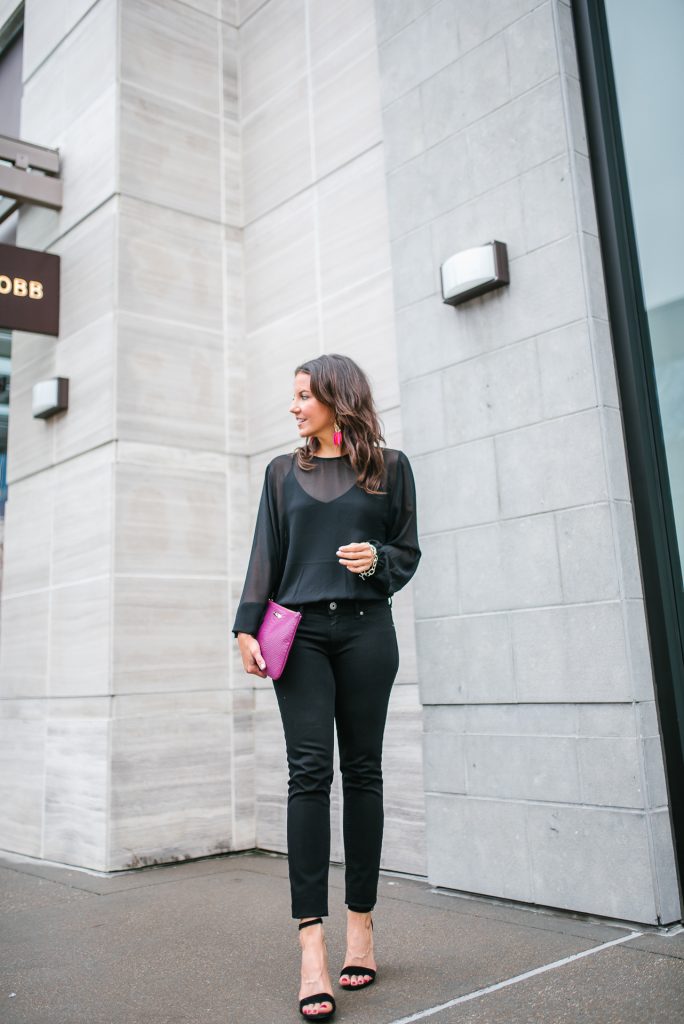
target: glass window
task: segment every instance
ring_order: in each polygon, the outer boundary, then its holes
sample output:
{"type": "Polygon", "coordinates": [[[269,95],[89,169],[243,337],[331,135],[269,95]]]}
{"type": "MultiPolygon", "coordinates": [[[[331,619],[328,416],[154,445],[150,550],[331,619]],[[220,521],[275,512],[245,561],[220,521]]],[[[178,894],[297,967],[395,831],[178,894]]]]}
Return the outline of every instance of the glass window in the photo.
{"type": "Polygon", "coordinates": [[[605,0],[615,84],[642,284],[655,367],[657,393],[662,424],[680,557],[684,557],[684,245],[684,201],[682,197],[682,169],[684,165],[684,119],[681,113],[681,98],[684,94],[684,3],[680,0],[660,0],[648,5],[639,0],[605,0]]]}

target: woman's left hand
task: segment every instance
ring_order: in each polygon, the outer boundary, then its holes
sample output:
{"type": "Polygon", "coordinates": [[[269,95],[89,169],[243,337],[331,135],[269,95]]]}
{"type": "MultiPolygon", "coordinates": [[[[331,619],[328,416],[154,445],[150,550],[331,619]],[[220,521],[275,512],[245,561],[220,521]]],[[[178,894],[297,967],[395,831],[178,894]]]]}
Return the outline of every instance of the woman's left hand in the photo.
{"type": "Polygon", "coordinates": [[[351,571],[357,573],[365,572],[370,568],[373,562],[373,552],[369,542],[359,542],[340,546],[337,551],[339,562],[351,571]]]}

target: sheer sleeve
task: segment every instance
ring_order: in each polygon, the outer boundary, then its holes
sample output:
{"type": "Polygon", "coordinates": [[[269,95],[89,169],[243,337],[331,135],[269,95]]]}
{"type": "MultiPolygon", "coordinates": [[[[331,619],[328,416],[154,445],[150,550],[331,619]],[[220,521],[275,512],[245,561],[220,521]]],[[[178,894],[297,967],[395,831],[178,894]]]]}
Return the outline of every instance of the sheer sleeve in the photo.
{"type": "Polygon", "coordinates": [[[273,463],[269,463],[266,470],[256,521],[250,557],[242,593],[232,631],[235,637],[239,631],[256,635],[268,600],[276,590],[281,570],[282,541],[273,463]]]}
{"type": "Polygon", "coordinates": [[[381,589],[389,595],[395,593],[408,583],[416,571],[421,555],[418,540],[415,482],[408,457],[403,452],[399,451],[391,494],[390,516],[386,542],[368,538],[377,548],[378,558],[375,571],[371,576],[365,578],[363,582],[381,589]]]}

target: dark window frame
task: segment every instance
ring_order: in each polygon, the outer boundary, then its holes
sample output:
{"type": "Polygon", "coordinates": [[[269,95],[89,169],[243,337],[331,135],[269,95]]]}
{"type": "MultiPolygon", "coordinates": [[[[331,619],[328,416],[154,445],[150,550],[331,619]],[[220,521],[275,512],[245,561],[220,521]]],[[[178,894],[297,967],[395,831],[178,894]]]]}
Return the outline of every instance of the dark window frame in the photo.
{"type": "Polygon", "coordinates": [[[658,400],[647,312],[642,291],[637,245],[624,154],[604,0],[574,0],[571,4],[607,297],[632,494],[660,729],[662,738],[669,806],[679,883],[680,911],[684,906],[684,603],[681,565],[658,400]]]}

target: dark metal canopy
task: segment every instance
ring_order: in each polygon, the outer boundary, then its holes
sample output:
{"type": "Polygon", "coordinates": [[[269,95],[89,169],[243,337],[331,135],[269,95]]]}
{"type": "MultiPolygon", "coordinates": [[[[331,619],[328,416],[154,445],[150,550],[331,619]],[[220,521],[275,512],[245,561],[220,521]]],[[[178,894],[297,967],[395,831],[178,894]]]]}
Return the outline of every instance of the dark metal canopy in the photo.
{"type": "Polygon", "coordinates": [[[58,151],[28,143],[11,137],[0,135],[0,224],[8,217],[24,202],[57,210],[62,208],[63,184],[59,177],[60,164],[58,151]]]}

